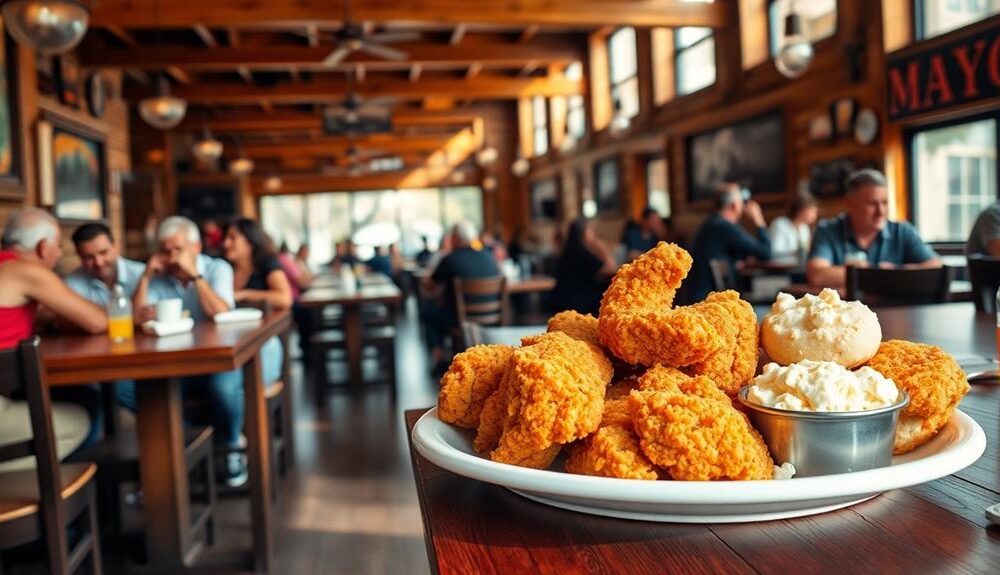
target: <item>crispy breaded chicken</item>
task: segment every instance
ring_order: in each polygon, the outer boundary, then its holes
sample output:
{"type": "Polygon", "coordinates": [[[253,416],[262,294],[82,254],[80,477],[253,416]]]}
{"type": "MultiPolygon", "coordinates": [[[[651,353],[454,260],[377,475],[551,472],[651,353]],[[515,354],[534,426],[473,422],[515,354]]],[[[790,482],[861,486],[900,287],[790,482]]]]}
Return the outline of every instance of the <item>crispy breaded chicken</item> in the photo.
{"type": "Polygon", "coordinates": [[[740,480],[771,479],[773,475],[773,462],[763,440],[744,415],[735,409],[727,395],[705,376],[681,380],[676,371],[657,366],[650,370],[640,381],[640,387],[648,390],[633,391],[630,397],[634,414],[634,429],[639,439],[642,452],[655,464],[663,468],[675,480],[740,480]]]}
{"type": "Polygon", "coordinates": [[[603,426],[596,432],[582,441],[575,443],[568,448],[569,455],[564,466],[568,472],[587,475],[633,479],[655,480],[659,478],[660,473],[654,464],[641,451],[638,439],[631,430],[631,421],[628,427],[617,425],[603,426]]]}
{"type": "Polygon", "coordinates": [[[692,376],[703,375],[708,377],[730,397],[735,397],[739,390],[751,380],[756,371],[759,347],[757,318],[751,305],[740,298],[736,291],[712,292],[703,302],[689,306],[707,320],[721,337],[724,343],[721,348],[702,362],[687,367],[683,370],[692,376]]]}
{"type": "Polygon", "coordinates": [[[901,412],[895,440],[894,453],[900,454],[908,452],[928,441],[949,421],[960,401],[970,388],[964,372],[953,358],[939,347],[899,340],[882,341],[877,354],[866,364],[893,381],[899,389],[904,390],[910,395],[910,404],[901,412]]]}
{"type": "Polygon", "coordinates": [[[608,400],[606,396],[605,400],[600,425],[602,427],[616,425],[631,429],[633,417],[632,412],[632,407],[627,395],[619,398],[608,400]]]}
{"type": "Polygon", "coordinates": [[[660,242],[657,246],[621,268],[613,278],[601,301],[599,320],[600,341],[616,356],[629,363],[650,366],[662,363],[675,366],[686,366],[705,361],[723,346],[724,341],[706,318],[689,307],[671,308],[677,289],[690,270],[692,263],[690,254],[675,244],[660,242]]]}
{"type": "Polygon", "coordinates": [[[561,312],[554,315],[548,320],[547,327],[548,332],[560,331],[576,339],[600,346],[598,334],[598,320],[590,314],[581,314],[575,311],[570,310],[561,312]]]}
{"type": "Polygon", "coordinates": [[[438,415],[441,420],[461,427],[477,429],[484,402],[499,386],[514,348],[506,345],[479,345],[456,355],[441,381],[441,387],[438,398],[438,415]]]}
{"type": "Polygon", "coordinates": [[[501,385],[505,392],[506,416],[497,446],[490,455],[494,461],[539,468],[548,467],[562,445],[582,438],[596,431],[601,421],[605,389],[612,377],[612,364],[598,347],[574,339],[560,331],[539,336],[532,345],[516,349],[512,355],[509,369],[501,385]]]}
{"type": "Polygon", "coordinates": [[[473,447],[477,453],[486,456],[497,447],[507,415],[506,410],[506,394],[507,384],[510,374],[509,369],[497,389],[485,401],[482,409],[476,435],[473,442],[473,447]]]}
{"type": "Polygon", "coordinates": [[[609,401],[621,398],[626,398],[632,390],[637,388],[638,384],[638,376],[630,376],[623,379],[613,381],[606,389],[605,396],[605,400],[609,401]]]}

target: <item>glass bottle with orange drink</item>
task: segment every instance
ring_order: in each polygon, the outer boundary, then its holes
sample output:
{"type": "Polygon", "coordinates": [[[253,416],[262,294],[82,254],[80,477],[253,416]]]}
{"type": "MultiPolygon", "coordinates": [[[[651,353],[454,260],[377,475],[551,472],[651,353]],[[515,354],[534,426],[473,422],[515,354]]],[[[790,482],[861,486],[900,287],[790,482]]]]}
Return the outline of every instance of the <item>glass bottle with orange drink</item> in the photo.
{"type": "Polygon", "coordinates": [[[133,338],[133,321],[131,303],[129,299],[126,295],[121,285],[116,285],[107,305],[108,327],[108,333],[109,337],[112,341],[119,342],[129,340],[133,338]]]}

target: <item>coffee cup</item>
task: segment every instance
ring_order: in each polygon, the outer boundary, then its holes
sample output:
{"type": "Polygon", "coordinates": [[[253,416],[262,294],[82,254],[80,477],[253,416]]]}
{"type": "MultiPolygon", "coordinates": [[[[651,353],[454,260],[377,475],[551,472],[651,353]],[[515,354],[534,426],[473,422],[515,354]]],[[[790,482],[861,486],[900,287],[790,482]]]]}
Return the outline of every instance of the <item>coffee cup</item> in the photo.
{"type": "Polygon", "coordinates": [[[173,322],[181,319],[182,315],[183,301],[177,297],[156,302],[156,322],[173,322]]]}

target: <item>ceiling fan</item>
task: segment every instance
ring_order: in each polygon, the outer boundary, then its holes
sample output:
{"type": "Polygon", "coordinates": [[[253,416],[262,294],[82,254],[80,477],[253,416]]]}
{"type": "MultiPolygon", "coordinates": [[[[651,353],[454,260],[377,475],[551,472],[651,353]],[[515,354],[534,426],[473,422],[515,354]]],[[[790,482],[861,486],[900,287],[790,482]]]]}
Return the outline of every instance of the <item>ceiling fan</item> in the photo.
{"type": "Polygon", "coordinates": [[[388,106],[395,100],[386,97],[366,99],[352,91],[340,104],[323,109],[323,124],[324,132],[334,135],[347,133],[352,134],[360,133],[365,134],[391,131],[391,110],[388,106]]]}
{"type": "Polygon", "coordinates": [[[322,61],[321,65],[325,67],[337,66],[347,58],[351,53],[359,51],[383,59],[393,61],[405,61],[410,56],[404,51],[384,45],[386,44],[420,40],[421,35],[415,32],[384,32],[373,34],[366,34],[364,26],[352,22],[350,15],[350,0],[345,0],[344,7],[344,21],[341,28],[332,33],[334,48],[322,61]]]}

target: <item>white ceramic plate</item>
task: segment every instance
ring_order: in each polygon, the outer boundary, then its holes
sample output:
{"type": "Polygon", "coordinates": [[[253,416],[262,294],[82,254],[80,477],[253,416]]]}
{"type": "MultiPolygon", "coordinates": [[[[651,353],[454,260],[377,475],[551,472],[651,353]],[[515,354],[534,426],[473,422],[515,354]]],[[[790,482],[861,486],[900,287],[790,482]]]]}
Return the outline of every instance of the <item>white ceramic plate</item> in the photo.
{"type": "MultiPolygon", "coordinates": [[[[494,462],[476,455],[472,447],[473,433],[442,422],[435,407],[420,418],[413,430],[413,442],[418,452],[433,463],[457,474],[506,487],[527,498],[558,507],[592,514],[639,520],[691,523],[719,523],[773,520],[821,513],[855,504],[888,490],[919,484],[949,475],[975,462],[985,450],[985,435],[981,427],[969,416],[958,410],[947,426],[931,441],[910,453],[894,458],[891,467],[852,473],[777,481],[691,482],[685,481],[644,481],[574,475],[560,471],[530,469],[494,462]]],[[[561,459],[552,466],[561,470],[561,459]]]]}

